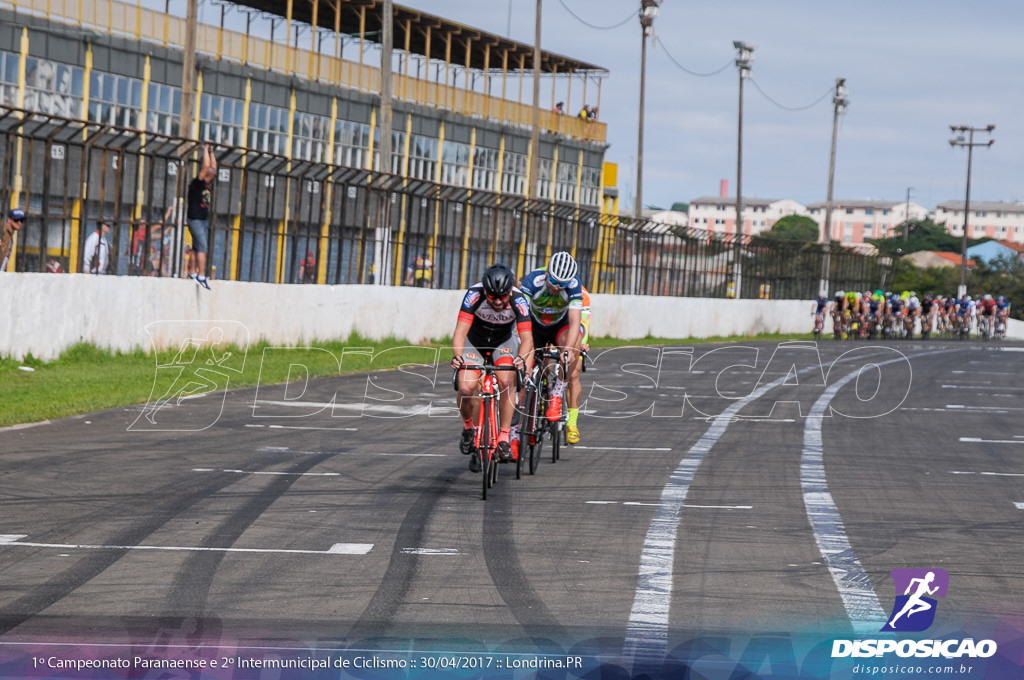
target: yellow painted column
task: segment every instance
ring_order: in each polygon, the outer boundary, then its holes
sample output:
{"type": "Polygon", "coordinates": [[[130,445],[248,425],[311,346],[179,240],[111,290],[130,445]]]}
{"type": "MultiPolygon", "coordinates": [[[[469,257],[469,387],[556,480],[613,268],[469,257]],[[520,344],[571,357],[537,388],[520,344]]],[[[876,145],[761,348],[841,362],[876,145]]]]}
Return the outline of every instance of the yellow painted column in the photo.
{"type": "Polygon", "coordinates": [[[500,239],[500,227],[497,218],[498,213],[496,208],[500,208],[502,200],[503,175],[506,138],[504,131],[500,136],[499,143],[497,169],[496,184],[495,191],[498,195],[495,211],[495,223],[494,236],[492,240],[491,255],[491,261],[494,262],[496,246],[500,239]]]}
{"type": "MultiPolygon", "coordinates": [[[[19,208],[23,209],[28,206],[22,204],[21,194],[23,190],[24,178],[22,174],[23,137],[19,134],[16,140],[15,162],[13,184],[10,199],[9,209],[19,208]]],[[[24,108],[24,104],[26,80],[26,64],[28,56],[29,45],[28,28],[23,26],[20,41],[18,76],[18,87],[17,104],[18,108],[24,108]]],[[[15,232],[12,241],[7,271],[13,272],[16,268],[17,247],[19,238],[19,232],[15,232]]]]}
{"type": "Polygon", "coordinates": [[[571,253],[575,258],[577,255],[577,246],[579,238],[579,225],[581,202],[581,195],[582,177],[584,154],[583,149],[578,149],[577,174],[575,200],[573,243],[571,253]]]}
{"type": "Polygon", "coordinates": [[[293,0],[287,0],[286,5],[286,60],[285,71],[289,74],[293,73],[291,40],[292,30],[291,32],[293,12],[293,0]]]}
{"type": "MultiPolygon", "coordinates": [[[[322,220],[317,255],[317,284],[326,284],[327,258],[330,251],[329,245],[330,241],[330,228],[332,220],[332,205],[334,182],[328,177],[324,194],[325,207],[322,220]]],[[[333,96],[327,144],[328,148],[328,164],[334,164],[335,130],[338,113],[338,98],[333,96]]]]}
{"type": "MultiPolygon", "coordinates": [[[[468,250],[470,241],[471,221],[471,207],[468,201],[464,206],[463,242],[460,272],[460,288],[467,288],[469,284],[467,277],[468,255],[468,250]]],[[[472,127],[468,173],[470,189],[466,197],[472,197],[473,174],[476,137],[476,128],[472,127]]]]}
{"type": "Polygon", "coordinates": [[[144,62],[141,107],[140,115],[142,122],[141,127],[143,131],[140,135],[140,151],[138,163],[137,182],[135,197],[135,206],[133,210],[133,217],[135,221],[143,217],[143,208],[146,204],[145,195],[145,182],[144,182],[146,159],[145,153],[147,140],[146,125],[148,117],[148,90],[151,79],[151,55],[146,55],[144,62]]]}
{"type": "MultiPolygon", "coordinates": [[[[442,174],[442,167],[443,151],[445,136],[445,127],[443,119],[439,126],[438,156],[435,171],[434,183],[438,196],[440,193],[440,186],[442,174]]],[[[439,235],[440,227],[440,203],[439,200],[435,203],[433,233],[429,245],[430,252],[433,252],[439,235]]]]}
{"type": "MultiPolygon", "coordinates": [[[[79,270],[79,235],[83,217],[83,202],[88,193],[87,173],[83,173],[79,195],[72,204],[72,227],[70,231],[69,256],[67,271],[76,274],[79,270]]],[[[82,107],[80,113],[83,119],[88,118],[88,109],[91,92],[90,88],[91,74],[93,66],[93,59],[92,44],[87,42],[85,57],[82,107]]],[[[84,142],[87,138],[88,132],[84,129],[81,136],[84,142]]]]}
{"type": "MultiPolygon", "coordinates": [[[[229,270],[225,278],[229,280],[235,280],[238,266],[240,246],[241,216],[244,209],[243,198],[246,193],[247,174],[245,170],[247,166],[247,152],[243,151],[240,160],[240,167],[241,177],[237,204],[232,221],[232,232],[229,259],[229,270]]],[[[252,98],[252,85],[251,78],[246,78],[243,113],[242,130],[243,147],[248,149],[248,139],[250,106],[252,98]]]]}
{"type": "Polygon", "coordinates": [[[374,171],[373,162],[375,147],[376,112],[378,108],[374,107],[371,110],[371,117],[369,135],[369,140],[368,159],[366,162],[366,169],[372,172],[374,171]]]}
{"type": "MultiPolygon", "coordinates": [[[[290,207],[291,203],[292,180],[290,173],[292,166],[291,160],[286,165],[288,175],[285,186],[286,197],[283,220],[279,225],[278,235],[276,283],[283,283],[285,270],[285,251],[287,231],[291,215],[290,207]]],[[[290,91],[289,109],[288,136],[286,147],[286,156],[291,159],[294,140],[294,121],[297,104],[297,100],[294,87],[290,91]]]]}
{"type": "MultiPolygon", "coordinates": [[[[407,221],[406,217],[408,205],[410,198],[407,193],[403,191],[402,198],[402,206],[399,225],[399,233],[396,241],[395,264],[395,280],[400,280],[402,257],[406,235],[407,221]]],[[[410,151],[410,143],[412,131],[412,114],[406,114],[406,133],[403,148],[403,157],[400,167],[403,180],[403,188],[408,186],[410,151]]]]}

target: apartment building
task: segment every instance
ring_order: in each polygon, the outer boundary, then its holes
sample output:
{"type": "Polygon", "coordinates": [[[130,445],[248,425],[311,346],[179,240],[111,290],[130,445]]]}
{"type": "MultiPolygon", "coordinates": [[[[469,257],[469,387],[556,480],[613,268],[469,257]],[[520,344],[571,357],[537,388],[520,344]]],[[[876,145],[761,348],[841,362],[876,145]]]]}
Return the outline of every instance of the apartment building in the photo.
{"type": "MultiPolygon", "coordinates": [[[[871,200],[835,200],[833,204],[829,233],[832,240],[847,244],[863,243],[870,239],[891,237],[898,227],[908,220],[924,220],[928,215],[927,209],[914,202],[871,200]]],[[[824,201],[807,205],[808,215],[817,222],[820,228],[825,223],[827,206],[824,201]]]]}
{"type": "Polygon", "coordinates": [[[690,227],[724,235],[734,235],[741,233],[746,236],[752,236],[771,229],[778,220],[788,215],[807,215],[807,208],[792,199],[777,199],[743,198],[742,205],[742,222],[741,229],[737,230],[736,219],[736,198],[724,196],[711,197],[706,196],[690,200],[689,206],[690,227]]]}
{"type": "MultiPolygon", "coordinates": [[[[1000,202],[971,201],[970,206],[970,215],[967,224],[967,237],[972,238],[988,238],[1015,243],[1024,243],[1024,202],[1000,202]]],[[[947,232],[956,236],[962,236],[964,227],[964,209],[965,205],[963,201],[948,201],[938,204],[931,215],[934,222],[946,224],[947,232]]]]}

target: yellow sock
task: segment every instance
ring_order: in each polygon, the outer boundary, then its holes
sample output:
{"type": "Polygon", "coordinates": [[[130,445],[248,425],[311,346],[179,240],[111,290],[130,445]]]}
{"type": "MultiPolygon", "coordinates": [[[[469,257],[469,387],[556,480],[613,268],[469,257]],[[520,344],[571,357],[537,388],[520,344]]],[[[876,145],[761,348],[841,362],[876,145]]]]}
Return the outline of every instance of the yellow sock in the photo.
{"type": "Polygon", "coordinates": [[[571,409],[568,410],[568,414],[567,427],[576,427],[579,411],[579,409],[571,409]]]}

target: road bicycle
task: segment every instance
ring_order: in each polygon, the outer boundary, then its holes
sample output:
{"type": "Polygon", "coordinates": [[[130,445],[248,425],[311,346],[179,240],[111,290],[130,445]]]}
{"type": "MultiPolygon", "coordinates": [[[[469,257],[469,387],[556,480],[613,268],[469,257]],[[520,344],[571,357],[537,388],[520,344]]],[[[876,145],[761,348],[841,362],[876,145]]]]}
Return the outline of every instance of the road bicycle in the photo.
{"type": "Polygon", "coordinates": [[[518,470],[524,457],[528,462],[528,470],[531,475],[535,474],[542,454],[545,439],[550,439],[553,463],[559,461],[567,416],[565,399],[563,399],[562,415],[557,422],[547,421],[546,412],[554,382],[556,378],[555,371],[560,371],[565,377],[568,352],[561,352],[556,348],[535,349],[534,367],[530,377],[527,381],[520,412],[520,437],[518,470]]]}
{"type": "Polygon", "coordinates": [[[990,340],[992,335],[991,331],[992,327],[991,322],[991,316],[981,315],[978,318],[977,327],[977,331],[979,338],[985,341],[990,340]]]}
{"type": "MultiPolygon", "coordinates": [[[[458,372],[470,370],[483,372],[479,394],[480,402],[474,443],[477,451],[473,454],[480,456],[482,480],[482,499],[486,500],[488,491],[497,481],[499,461],[497,453],[499,429],[499,405],[500,391],[496,371],[517,371],[516,388],[517,392],[521,385],[521,373],[515,365],[465,364],[455,369],[453,377],[453,386],[457,389],[458,372]]],[[[517,461],[517,478],[519,478],[519,465],[517,461]]]]}

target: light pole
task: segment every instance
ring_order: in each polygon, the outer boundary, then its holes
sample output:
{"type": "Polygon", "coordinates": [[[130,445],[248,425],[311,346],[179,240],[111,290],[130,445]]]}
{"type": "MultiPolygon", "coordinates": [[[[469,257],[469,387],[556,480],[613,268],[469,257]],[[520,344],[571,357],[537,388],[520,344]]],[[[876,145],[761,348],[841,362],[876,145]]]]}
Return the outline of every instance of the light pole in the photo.
{"type": "Polygon", "coordinates": [[[642,219],[643,204],[642,199],[643,157],[645,106],[645,92],[647,39],[653,31],[653,21],[657,17],[661,0],[641,0],[641,8],[639,16],[642,32],[641,71],[640,76],[639,113],[637,156],[637,175],[634,212],[634,218],[637,222],[642,219]]]}
{"type": "Polygon", "coordinates": [[[966,188],[963,231],[962,238],[962,255],[960,284],[958,288],[958,297],[962,299],[966,294],[967,250],[967,239],[969,212],[971,177],[972,154],[974,146],[982,146],[989,147],[994,143],[994,139],[990,139],[986,142],[974,143],[974,132],[981,132],[990,134],[996,126],[991,124],[983,128],[975,128],[968,126],[962,126],[950,125],[951,132],[957,136],[948,141],[952,147],[968,147],[968,154],[966,188]],[[963,133],[969,133],[966,141],[963,133]]]}
{"type": "Polygon", "coordinates": [[[908,187],[906,191],[906,197],[905,218],[903,238],[905,244],[909,241],[910,220],[909,206],[910,200],[910,196],[911,190],[915,187],[908,187]]]}
{"type": "Polygon", "coordinates": [[[753,60],[752,54],[755,47],[741,41],[734,41],[733,45],[739,51],[735,63],[739,72],[739,85],[737,150],[736,213],[735,225],[737,244],[733,263],[734,275],[734,298],[738,299],[741,295],[741,271],[740,254],[742,250],[743,223],[742,216],[742,139],[743,117],[743,87],[744,79],[748,77],[753,60]]]}
{"type": "Polygon", "coordinates": [[[821,280],[819,288],[819,293],[824,296],[828,295],[830,271],[830,250],[833,206],[833,195],[838,122],[839,116],[845,112],[848,104],[847,91],[844,78],[837,78],[833,100],[834,106],[829,173],[826,202],[826,211],[821,233],[821,240],[823,251],[821,280]]]}

